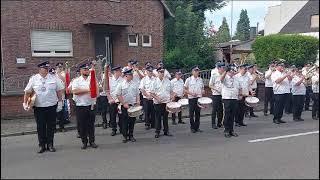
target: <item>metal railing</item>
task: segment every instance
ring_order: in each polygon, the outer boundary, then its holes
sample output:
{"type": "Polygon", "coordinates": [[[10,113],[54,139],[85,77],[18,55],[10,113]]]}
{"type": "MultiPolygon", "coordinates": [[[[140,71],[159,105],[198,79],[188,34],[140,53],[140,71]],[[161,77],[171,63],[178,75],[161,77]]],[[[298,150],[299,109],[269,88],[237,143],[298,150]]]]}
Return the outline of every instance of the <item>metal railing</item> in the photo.
{"type": "MultiPolygon", "coordinates": [[[[211,74],[211,69],[207,69],[209,70],[204,70],[200,71],[200,76],[203,80],[205,86],[208,86],[210,80],[211,74]]],[[[182,77],[184,81],[193,74],[191,73],[184,73],[182,77]]]]}

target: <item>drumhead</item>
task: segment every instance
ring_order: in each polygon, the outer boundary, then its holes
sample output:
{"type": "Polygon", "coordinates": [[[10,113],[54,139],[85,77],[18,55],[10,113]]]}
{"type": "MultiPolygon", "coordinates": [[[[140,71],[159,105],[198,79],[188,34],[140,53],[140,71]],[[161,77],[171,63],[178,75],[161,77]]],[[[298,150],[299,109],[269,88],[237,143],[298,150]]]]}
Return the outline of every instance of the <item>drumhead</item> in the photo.
{"type": "Polygon", "coordinates": [[[169,102],[168,104],[167,102],[167,107],[170,108],[180,108],[181,106],[181,104],[177,102],[169,102]]]}
{"type": "Polygon", "coordinates": [[[201,104],[208,104],[212,103],[212,99],[208,97],[202,97],[198,99],[198,103],[201,104]]]}
{"type": "Polygon", "coordinates": [[[259,101],[260,100],[256,97],[246,97],[245,100],[246,102],[251,103],[258,103],[259,101]]]}
{"type": "Polygon", "coordinates": [[[144,108],[141,106],[133,106],[135,107],[130,107],[128,110],[128,112],[136,112],[141,110],[144,108]]]}
{"type": "Polygon", "coordinates": [[[181,99],[177,102],[183,106],[188,105],[188,99],[181,99]]]}

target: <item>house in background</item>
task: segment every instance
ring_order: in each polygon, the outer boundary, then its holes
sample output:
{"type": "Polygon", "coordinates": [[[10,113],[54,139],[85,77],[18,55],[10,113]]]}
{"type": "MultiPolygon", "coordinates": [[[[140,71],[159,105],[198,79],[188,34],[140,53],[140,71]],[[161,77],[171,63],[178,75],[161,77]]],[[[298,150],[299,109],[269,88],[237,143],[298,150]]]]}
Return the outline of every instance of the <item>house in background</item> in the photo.
{"type": "Polygon", "coordinates": [[[165,18],[173,15],[163,0],[137,1],[119,0],[59,1],[44,0],[42,1],[1,1],[1,112],[1,118],[7,117],[26,116],[31,114],[24,111],[22,107],[22,100],[23,90],[30,76],[38,71],[36,64],[45,60],[49,60],[53,66],[58,62],[68,62],[72,66],[90,57],[93,58],[99,55],[105,56],[110,63],[114,65],[126,65],[127,61],[132,58],[138,59],[142,63],[149,61],[158,61],[163,58],[164,47],[163,43],[164,33],[164,22],[165,18]]]}
{"type": "Polygon", "coordinates": [[[319,38],[319,1],[313,0],[308,0],[306,1],[282,1],[280,5],[274,6],[269,7],[268,12],[265,17],[265,25],[264,34],[267,35],[280,33],[287,34],[292,34],[296,33],[297,34],[308,35],[319,38]]]}

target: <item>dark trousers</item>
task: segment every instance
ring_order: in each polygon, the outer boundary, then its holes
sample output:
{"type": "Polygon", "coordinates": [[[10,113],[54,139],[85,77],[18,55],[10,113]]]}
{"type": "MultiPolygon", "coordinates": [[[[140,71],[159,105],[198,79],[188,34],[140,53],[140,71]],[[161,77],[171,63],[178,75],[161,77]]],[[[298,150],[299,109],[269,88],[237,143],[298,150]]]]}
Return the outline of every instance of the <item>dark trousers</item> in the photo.
{"type": "Polygon", "coordinates": [[[304,95],[293,95],[292,98],[292,102],[293,106],[292,109],[293,115],[293,119],[300,119],[301,117],[301,116],[303,109],[304,103],[303,105],[304,99],[304,95]]]}
{"type": "Polygon", "coordinates": [[[64,122],[65,124],[64,119],[64,110],[62,110],[56,113],[58,114],[56,115],[58,122],[59,128],[64,128],[64,122]]]}
{"type": "Polygon", "coordinates": [[[235,113],[235,122],[239,124],[244,124],[243,120],[244,120],[245,111],[247,106],[245,104],[245,98],[244,96],[241,100],[237,100],[237,107],[235,113]]]}
{"type": "Polygon", "coordinates": [[[234,131],[233,126],[234,128],[234,121],[237,110],[237,100],[235,99],[223,99],[222,102],[223,102],[224,114],[224,119],[223,124],[225,129],[224,132],[232,132],[234,131]]]}
{"type": "Polygon", "coordinates": [[[54,131],[56,124],[56,111],[57,105],[53,105],[55,106],[43,107],[35,107],[34,109],[34,113],[37,126],[37,132],[38,136],[39,146],[44,146],[49,144],[53,144],[54,135],[54,131]]]}
{"type": "Polygon", "coordinates": [[[220,125],[222,123],[223,113],[222,96],[220,95],[212,95],[212,112],[211,118],[212,122],[212,126],[214,126],[216,123],[216,117],[217,119],[217,124],[220,125]]]}
{"type": "Polygon", "coordinates": [[[310,101],[312,94],[312,87],[311,86],[307,86],[306,88],[305,103],[305,110],[309,110],[310,101]]]}
{"type": "Polygon", "coordinates": [[[66,99],[64,100],[63,101],[63,106],[61,111],[57,112],[57,119],[59,127],[60,128],[62,128],[63,129],[65,124],[68,122],[69,118],[68,102],[68,100],[66,99]]]}
{"type": "Polygon", "coordinates": [[[293,104],[292,99],[292,93],[288,93],[286,94],[285,107],[285,112],[289,114],[290,113],[292,113],[292,102],[293,104]]]}
{"type": "Polygon", "coordinates": [[[273,112],[274,118],[272,119],[276,120],[280,120],[282,118],[285,105],[286,99],[286,94],[275,94],[274,97],[274,114],[273,112]]]}
{"type": "Polygon", "coordinates": [[[313,100],[312,113],[312,117],[319,117],[319,93],[313,93],[313,100]]]}
{"type": "MultiPolygon", "coordinates": [[[[103,123],[106,123],[107,125],[107,115],[108,107],[109,105],[107,96],[99,96],[97,99],[97,111],[100,112],[102,117],[103,123]]],[[[111,122],[111,119],[110,120],[111,122]]]]}
{"type": "Polygon", "coordinates": [[[89,143],[93,143],[95,140],[95,129],[94,125],[95,121],[95,109],[93,110],[91,110],[91,105],[89,106],[76,106],[76,116],[77,120],[79,123],[80,136],[82,140],[83,143],[87,143],[89,137],[89,143]]]}
{"type": "Polygon", "coordinates": [[[155,112],[152,98],[151,100],[144,98],[143,99],[143,107],[145,118],[145,125],[148,126],[154,127],[155,123],[155,112]]]}
{"type": "Polygon", "coordinates": [[[113,103],[109,105],[109,111],[110,119],[110,123],[112,130],[112,131],[116,132],[117,131],[117,127],[116,118],[118,114],[118,120],[119,118],[118,124],[120,132],[121,134],[122,130],[121,125],[122,125],[121,123],[121,119],[119,114],[118,111],[118,105],[120,104],[116,103],[113,103]]]}
{"type": "MultiPolygon", "coordinates": [[[[182,111],[181,111],[179,112],[178,113],[178,120],[179,118],[178,122],[182,122],[182,111]]],[[[176,118],[176,113],[172,113],[172,121],[175,122],[176,118]]],[[[180,100],[182,98],[178,97],[175,97],[174,102],[176,102],[180,100]]]]}
{"type": "Polygon", "coordinates": [[[166,111],[166,103],[163,103],[159,104],[154,104],[155,114],[155,125],[156,131],[155,131],[157,134],[160,133],[161,128],[161,120],[163,124],[163,129],[164,133],[167,133],[169,131],[168,120],[168,111],[166,111]]]}
{"type": "Polygon", "coordinates": [[[122,128],[121,126],[122,130],[122,135],[127,138],[128,137],[132,137],[133,135],[134,127],[136,119],[135,117],[130,117],[129,118],[127,109],[122,106],[121,107],[121,112],[122,110],[121,114],[122,128]]]}
{"type": "Polygon", "coordinates": [[[273,91],[273,87],[265,87],[265,93],[264,108],[264,113],[267,113],[268,111],[268,104],[270,104],[270,114],[273,114],[274,104],[273,91]]]}
{"type": "Polygon", "coordinates": [[[189,99],[189,110],[190,124],[190,128],[194,130],[198,130],[200,125],[200,115],[201,109],[198,105],[198,98],[192,98],[194,99],[189,99]]]}

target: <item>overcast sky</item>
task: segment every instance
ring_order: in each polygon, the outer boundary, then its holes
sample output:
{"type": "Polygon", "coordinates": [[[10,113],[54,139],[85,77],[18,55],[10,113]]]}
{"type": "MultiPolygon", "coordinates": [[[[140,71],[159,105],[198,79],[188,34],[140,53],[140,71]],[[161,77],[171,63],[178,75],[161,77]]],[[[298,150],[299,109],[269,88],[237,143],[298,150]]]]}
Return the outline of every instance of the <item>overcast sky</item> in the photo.
{"type": "MultiPolygon", "coordinates": [[[[258,21],[259,23],[259,31],[263,29],[264,29],[264,18],[267,12],[268,7],[281,4],[281,1],[264,1],[260,0],[262,1],[233,1],[233,28],[232,26],[233,32],[233,36],[235,31],[237,22],[238,22],[241,10],[242,9],[247,9],[248,15],[250,22],[250,26],[256,27],[258,21]]],[[[231,21],[231,2],[229,2],[226,6],[219,10],[210,12],[210,11],[205,12],[206,20],[207,22],[212,21],[215,28],[217,31],[220,26],[222,22],[223,17],[226,17],[230,29],[231,21]]]]}

